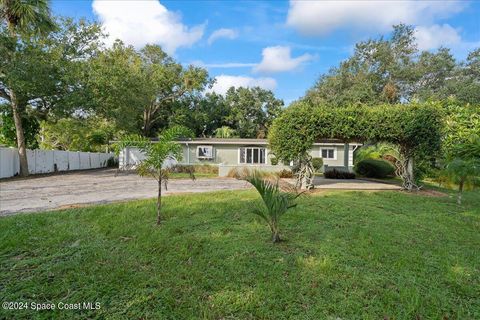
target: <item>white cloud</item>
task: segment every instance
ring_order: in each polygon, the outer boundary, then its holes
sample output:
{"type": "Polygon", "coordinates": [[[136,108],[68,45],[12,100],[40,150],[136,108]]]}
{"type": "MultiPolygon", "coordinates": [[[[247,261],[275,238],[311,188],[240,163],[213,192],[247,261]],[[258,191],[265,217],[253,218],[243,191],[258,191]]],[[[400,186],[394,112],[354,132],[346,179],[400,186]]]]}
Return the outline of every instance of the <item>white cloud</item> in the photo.
{"type": "Polygon", "coordinates": [[[225,94],[227,90],[231,87],[255,87],[257,86],[269,90],[274,90],[277,84],[275,79],[268,77],[262,77],[256,78],[244,76],[239,76],[223,75],[223,74],[215,77],[216,81],[213,87],[207,91],[211,92],[215,92],[219,94],[225,94]]]}
{"type": "Polygon", "coordinates": [[[235,62],[231,62],[229,63],[208,63],[204,65],[205,67],[210,68],[237,68],[254,67],[258,64],[254,63],[249,63],[235,62]]]}
{"type": "Polygon", "coordinates": [[[213,32],[208,39],[208,44],[210,45],[215,41],[221,38],[224,38],[232,40],[233,39],[237,38],[238,34],[238,32],[232,29],[222,28],[220,29],[218,29],[213,32]]]}
{"type": "Polygon", "coordinates": [[[386,31],[394,24],[402,23],[411,24],[431,24],[435,19],[447,17],[461,11],[467,4],[459,0],[453,1],[358,1],[290,1],[290,6],[287,19],[287,24],[305,34],[320,35],[328,33],[336,29],[346,26],[354,27],[357,29],[366,29],[378,31],[386,31]]]}
{"type": "Polygon", "coordinates": [[[313,59],[314,57],[309,54],[305,54],[295,58],[291,58],[291,51],[290,47],[284,46],[276,46],[272,47],[268,47],[263,49],[262,54],[263,58],[259,65],[254,68],[254,72],[271,73],[289,71],[293,70],[299,67],[304,63],[313,59]]]}
{"type": "Polygon", "coordinates": [[[138,48],[148,43],[160,44],[167,53],[173,54],[177,48],[190,46],[202,38],[204,31],[204,25],[200,25],[189,28],[182,23],[180,17],[176,14],[170,11],[157,0],[129,1],[113,0],[107,1],[95,0],[92,4],[94,13],[98,16],[109,36],[109,40],[112,42],[116,39],[120,39],[127,44],[132,45],[138,48]]]}
{"type": "Polygon", "coordinates": [[[441,25],[421,26],[416,27],[415,31],[415,35],[417,39],[417,45],[420,50],[426,50],[435,49],[441,46],[446,46],[446,47],[460,44],[462,41],[461,37],[456,29],[451,26],[447,24],[441,25]]]}
{"type": "Polygon", "coordinates": [[[200,60],[195,60],[188,63],[185,65],[193,65],[204,68],[249,68],[254,67],[259,64],[255,63],[241,62],[235,62],[215,63],[207,63],[200,60]]]}

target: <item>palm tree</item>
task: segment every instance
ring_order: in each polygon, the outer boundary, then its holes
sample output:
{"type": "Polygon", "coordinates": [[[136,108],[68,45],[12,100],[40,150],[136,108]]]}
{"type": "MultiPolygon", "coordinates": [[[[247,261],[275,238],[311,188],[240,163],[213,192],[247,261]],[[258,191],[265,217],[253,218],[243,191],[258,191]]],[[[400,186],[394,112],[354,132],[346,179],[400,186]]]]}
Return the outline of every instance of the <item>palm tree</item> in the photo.
{"type": "MultiPolygon", "coordinates": [[[[54,28],[54,23],[50,15],[49,0],[0,0],[0,19],[6,23],[8,31],[14,43],[16,43],[19,34],[30,32],[34,34],[46,32],[54,28]]],[[[19,102],[14,90],[1,88],[0,96],[8,100],[11,106],[16,130],[17,142],[20,164],[20,176],[28,176],[28,165],[24,133],[22,122],[21,110],[19,107],[19,102]]]]}
{"type": "Polygon", "coordinates": [[[279,185],[279,181],[270,181],[264,177],[259,172],[255,172],[245,179],[252,184],[259,193],[264,203],[264,208],[256,208],[254,212],[266,221],[271,230],[272,236],[272,241],[275,243],[281,241],[280,235],[279,222],[281,216],[287,212],[287,210],[296,206],[295,199],[302,194],[301,193],[287,192],[282,191],[279,185]]]}
{"type": "Polygon", "coordinates": [[[235,130],[227,126],[223,126],[221,127],[216,129],[215,132],[215,137],[218,138],[233,138],[235,134],[235,130]]]}
{"type": "MultiPolygon", "coordinates": [[[[162,183],[166,190],[167,188],[168,179],[173,167],[167,165],[168,160],[181,161],[183,156],[182,147],[176,140],[180,138],[193,137],[190,130],[181,126],[175,126],[162,132],[158,137],[158,142],[153,143],[147,138],[137,135],[129,135],[123,138],[115,147],[117,152],[129,146],[134,146],[140,149],[145,154],[145,159],[140,162],[137,167],[138,174],[142,176],[151,176],[158,182],[157,205],[157,226],[161,223],[162,219],[161,212],[162,183]]],[[[193,170],[190,175],[193,181],[194,179],[193,170]]]]}

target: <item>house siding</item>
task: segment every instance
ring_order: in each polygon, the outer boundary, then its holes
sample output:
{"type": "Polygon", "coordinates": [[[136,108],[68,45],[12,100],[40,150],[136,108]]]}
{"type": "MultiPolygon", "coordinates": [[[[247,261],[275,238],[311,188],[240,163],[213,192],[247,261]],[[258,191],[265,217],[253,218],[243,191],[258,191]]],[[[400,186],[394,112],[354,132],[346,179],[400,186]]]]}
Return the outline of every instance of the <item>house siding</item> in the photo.
{"type": "MultiPolygon", "coordinates": [[[[178,163],[185,164],[205,164],[218,165],[231,168],[242,167],[253,167],[268,170],[281,170],[289,167],[280,163],[275,166],[271,166],[271,160],[273,156],[264,143],[246,141],[246,143],[222,142],[211,143],[204,141],[181,142],[183,147],[183,159],[178,163]],[[239,148],[248,146],[257,147],[262,147],[266,148],[266,163],[254,165],[248,164],[239,164],[239,148]],[[213,146],[213,159],[197,159],[197,146],[213,146]]],[[[352,171],[353,163],[353,152],[356,145],[347,145],[348,149],[347,159],[344,158],[345,152],[345,144],[341,143],[318,143],[313,146],[309,153],[314,158],[321,157],[321,150],[324,148],[334,148],[336,157],[333,159],[324,159],[324,165],[331,167],[341,167],[345,168],[345,163],[348,163],[348,169],[352,171]]],[[[120,158],[124,157],[127,159],[120,159],[121,163],[127,163],[131,165],[135,162],[142,159],[144,155],[140,155],[138,150],[134,148],[128,148],[125,150],[130,150],[129,154],[122,152],[120,158]]]]}

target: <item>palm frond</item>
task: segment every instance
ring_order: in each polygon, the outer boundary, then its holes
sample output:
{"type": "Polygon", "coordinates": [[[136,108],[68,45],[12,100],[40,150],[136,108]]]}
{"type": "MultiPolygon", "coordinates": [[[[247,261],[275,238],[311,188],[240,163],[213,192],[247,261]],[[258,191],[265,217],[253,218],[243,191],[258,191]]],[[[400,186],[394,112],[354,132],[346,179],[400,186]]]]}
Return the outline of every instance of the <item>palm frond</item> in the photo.
{"type": "Polygon", "coordinates": [[[279,228],[278,225],[281,216],[287,212],[287,210],[296,206],[295,199],[299,197],[301,193],[284,192],[280,190],[279,184],[278,180],[273,181],[257,172],[254,172],[251,176],[246,177],[246,181],[253,185],[260,195],[262,199],[264,207],[261,209],[258,208],[253,210],[253,213],[263,218],[269,225],[272,231],[274,241],[279,240],[278,232],[279,228]]]}
{"type": "Polygon", "coordinates": [[[44,33],[52,30],[56,27],[50,13],[49,0],[0,0],[0,12],[1,18],[6,20],[10,27],[19,32],[32,31],[35,33],[44,33]]]}
{"type": "Polygon", "coordinates": [[[193,136],[193,132],[189,129],[183,126],[178,126],[178,125],[167,129],[161,132],[159,136],[159,141],[162,142],[172,142],[180,138],[192,138],[193,136]]]}

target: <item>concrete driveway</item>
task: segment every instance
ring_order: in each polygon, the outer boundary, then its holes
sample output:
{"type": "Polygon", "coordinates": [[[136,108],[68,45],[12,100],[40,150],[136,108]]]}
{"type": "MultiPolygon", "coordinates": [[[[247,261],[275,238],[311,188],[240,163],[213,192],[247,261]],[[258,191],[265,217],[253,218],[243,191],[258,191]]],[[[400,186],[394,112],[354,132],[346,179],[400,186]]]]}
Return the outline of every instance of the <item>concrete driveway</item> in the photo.
{"type": "Polygon", "coordinates": [[[322,177],[314,177],[314,184],[316,189],[331,189],[354,190],[400,190],[401,188],[399,185],[391,183],[371,180],[356,179],[326,179],[322,177]]]}
{"type": "MultiPolygon", "coordinates": [[[[0,182],[0,216],[23,212],[32,212],[71,207],[89,204],[95,204],[156,197],[157,187],[156,181],[150,178],[143,178],[133,173],[129,174],[121,173],[115,177],[116,170],[112,169],[97,170],[73,172],[57,175],[19,179],[4,180],[0,182]]],[[[229,178],[212,178],[208,179],[198,179],[194,182],[189,179],[182,179],[170,180],[168,184],[168,191],[162,192],[166,194],[206,192],[210,191],[244,189],[251,187],[247,182],[229,178]]],[[[384,183],[357,179],[351,180],[326,179],[317,176],[314,181],[316,189],[370,190],[399,190],[400,186],[384,183]]],[[[293,178],[290,182],[294,183],[293,178]]]]}
{"type": "MultiPolygon", "coordinates": [[[[121,173],[115,177],[116,170],[104,170],[82,171],[63,174],[23,179],[4,180],[0,182],[0,215],[7,215],[22,212],[29,212],[42,211],[86,204],[94,204],[156,197],[157,189],[157,182],[151,178],[142,178],[135,174],[129,174],[121,173]]],[[[242,189],[250,187],[246,182],[229,178],[212,178],[210,179],[198,179],[194,181],[187,179],[170,180],[168,184],[168,191],[164,191],[164,194],[205,192],[210,191],[242,189]]]]}

